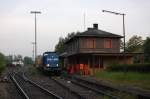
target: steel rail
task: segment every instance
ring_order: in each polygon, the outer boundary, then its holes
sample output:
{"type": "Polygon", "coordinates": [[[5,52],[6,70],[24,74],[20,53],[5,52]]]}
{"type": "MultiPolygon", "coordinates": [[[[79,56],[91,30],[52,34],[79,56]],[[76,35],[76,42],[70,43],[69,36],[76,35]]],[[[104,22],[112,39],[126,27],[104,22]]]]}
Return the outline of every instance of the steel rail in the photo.
{"type": "Polygon", "coordinates": [[[10,77],[16,86],[18,88],[25,99],[31,99],[29,97],[21,87],[17,81],[14,77],[14,73],[12,76],[10,73],[10,77]]]}
{"type": "Polygon", "coordinates": [[[56,99],[63,99],[63,98],[57,95],[52,92],[51,92],[45,88],[30,80],[26,78],[28,82],[37,87],[49,94],[50,94],[56,99]]]}
{"type": "Polygon", "coordinates": [[[78,97],[80,98],[78,99],[85,99],[87,98],[83,96],[76,92],[72,90],[68,87],[56,80],[57,79],[49,78],[51,79],[61,86],[69,91],[74,94],[78,97]]]}
{"type": "Polygon", "coordinates": [[[70,79],[71,82],[77,85],[88,89],[100,94],[105,95],[112,99],[120,99],[120,98],[107,93],[92,87],[87,86],[84,84],[82,84],[78,82],[74,81],[70,79]]]}
{"type": "Polygon", "coordinates": [[[118,91],[127,93],[135,95],[140,99],[142,98],[143,99],[150,99],[150,92],[149,91],[145,91],[141,89],[127,88],[128,87],[119,86],[119,87],[112,85],[114,86],[104,84],[104,82],[102,85],[94,83],[95,82],[88,81],[83,79],[79,77],[74,76],[76,77],[73,78],[78,79],[82,81],[87,82],[90,84],[94,84],[98,86],[101,86],[106,87],[110,89],[118,90],[118,91]]]}
{"type": "Polygon", "coordinates": [[[59,96],[56,94],[55,94],[47,89],[43,87],[31,80],[26,77],[24,72],[23,71],[22,75],[17,74],[19,75],[17,76],[19,76],[24,79],[24,80],[28,82],[36,87],[40,88],[42,90],[47,93],[51,95],[56,99],[63,99],[63,98],[59,96]]]}
{"type": "MultiPolygon", "coordinates": [[[[51,92],[45,88],[39,85],[26,77],[24,73],[21,75],[17,73],[18,74],[13,74],[19,76],[21,78],[25,81],[28,82],[36,87],[40,88],[41,90],[53,96],[54,99],[63,99],[63,98],[51,92]]],[[[31,98],[27,98],[25,99],[29,99],[31,98]]],[[[21,86],[19,84],[17,85],[21,86]]],[[[17,81],[16,80],[16,82],[17,82],[17,81]]],[[[20,87],[20,88],[21,88],[22,87],[20,87]]],[[[25,93],[25,92],[24,91],[24,93],[25,93]]],[[[27,94],[26,93],[26,95],[27,95],[27,94]]]]}

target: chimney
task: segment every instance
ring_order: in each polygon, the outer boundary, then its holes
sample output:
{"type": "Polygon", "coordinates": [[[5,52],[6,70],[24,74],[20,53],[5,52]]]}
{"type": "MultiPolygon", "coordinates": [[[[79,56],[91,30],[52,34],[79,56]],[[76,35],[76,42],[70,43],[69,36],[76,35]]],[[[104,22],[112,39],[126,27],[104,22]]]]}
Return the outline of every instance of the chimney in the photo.
{"type": "Polygon", "coordinates": [[[94,23],[96,24],[93,24],[93,29],[99,30],[98,29],[98,24],[94,23]]]}

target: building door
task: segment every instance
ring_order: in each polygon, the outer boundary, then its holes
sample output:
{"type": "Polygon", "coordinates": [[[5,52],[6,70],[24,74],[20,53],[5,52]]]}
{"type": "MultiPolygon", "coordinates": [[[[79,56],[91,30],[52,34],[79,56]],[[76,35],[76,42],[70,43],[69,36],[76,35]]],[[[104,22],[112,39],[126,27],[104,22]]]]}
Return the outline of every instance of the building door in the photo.
{"type": "Polygon", "coordinates": [[[103,68],[103,58],[100,56],[95,56],[94,65],[95,68],[100,68],[98,69],[103,68]]]}
{"type": "Polygon", "coordinates": [[[103,59],[100,55],[98,59],[99,61],[99,68],[103,68],[103,59]]]}

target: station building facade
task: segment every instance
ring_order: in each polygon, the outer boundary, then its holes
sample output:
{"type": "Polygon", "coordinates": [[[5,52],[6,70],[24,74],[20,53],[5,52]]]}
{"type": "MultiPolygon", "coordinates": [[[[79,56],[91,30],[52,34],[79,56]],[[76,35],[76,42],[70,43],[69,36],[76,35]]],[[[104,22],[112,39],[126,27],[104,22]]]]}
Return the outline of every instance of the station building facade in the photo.
{"type": "Polygon", "coordinates": [[[74,36],[65,42],[65,52],[60,55],[61,60],[63,60],[63,66],[76,66],[80,64],[82,64],[88,66],[88,68],[98,69],[102,70],[106,68],[111,64],[121,64],[125,62],[127,64],[132,64],[133,62],[133,55],[128,53],[122,54],[124,53],[120,52],[120,48],[121,38],[123,38],[123,36],[122,36],[108,32],[98,29],[98,24],[93,24],[93,26],[92,28],[88,28],[85,32],[79,33],[74,36]]]}

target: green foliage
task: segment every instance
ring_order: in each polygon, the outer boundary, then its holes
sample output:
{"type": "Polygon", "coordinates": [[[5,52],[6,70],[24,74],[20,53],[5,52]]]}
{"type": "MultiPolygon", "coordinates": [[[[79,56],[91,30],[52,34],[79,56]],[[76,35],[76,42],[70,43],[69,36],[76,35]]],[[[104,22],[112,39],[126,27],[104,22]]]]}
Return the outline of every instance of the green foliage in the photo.
{"type": "Polygon", "coordinates": [[[143,41],[141,36],[134,35],[134,36],[130,38],[128,42],[126,44],[126,52],[141,52],[144,50],[142,48],[144,41],[143,41]]]}
{"type": "MultiPolygon", "coordinates": [[[[108,80],[114,83],[115,84],[123,84],[136,86],[141,87],[146,89],[150,89],[150,84],[149,86],[150,82],[150,73],[146,73],[132,72],[126,72],[128,73],[120,72],[113,72],[103,71],[99,71],[98,73],[97,71],[95,75],[96,77],[97,78],[105,80],[108,80]]],[[[129,98],[124,98],[127,99],[129,98]]]]}
{"type": "Polygon", "coordinates": [[[11,64],[13,60],[13,56],[11,55],[7,56],[5,56],[6,63],[7,65],[11,64]]]}
{"type": "Polygon", "coordinates": [[[113,72],[103,71],[99,71],[101,72],[96,72],[96,76],[99,77],[110,78],[116,80],[135,80],[133,81],[137,80],[141,81],[139,80],[145,80],[150,81],[150,76],[149,75],[150,73],[143,73],[133,72],[129,72],[125,74],[124,72],[113,72]]]}
{"type": "Polygon", "coordinates": [[[144,46],[144,51],[145,53],[149,53],[150,55],[150,37],[147,37],[147,38],[144,43],[143,48],[144,46]]]}
{"type": "Polygon", "coordinates": [[[58,44],[56,44],[55,48],[55,52],[59,53],[60,54],[64,52],[65,52],[65,42],[70,39],[74,36],[80,32],[74,33],[73,31],[72,33],[68,33],[67,37],[63,38],[64,37],[60,37],[59,40],[58,44]]]}
{"type": "Polygon", "coordinates": [[[25,58],[24,56],[24,64],[27,65],[31,65],[33,62],[31,57],[26,56],[25,58]]]}
{"type": "Polygon", "coordinates": [[[55,46],[55,52],[59,53],[60,54],[64,52],[64,49],[65,39],[61,37],[60,36],[58,44],[55,46]]]}
{"type": "MultiPolygon", "coordinates": [[[[133,36],[126,42],[125,47],[125,51],[131,53],[138,53],[143,52],[143,47],[144,41],[141,36],[133,35],[135,36],[133,36]]],[[[140,61],[140,59],[139,55],[134,55],[133,57],[134,59],[134,63],[139,63],[140,61]]],[[[123,50],[124,49],[124,45],[122,40],[120,43],[120,49],[123,50]]]]}
{"type": "Polygon", "coordinates": [[[68,33],[67,37],[65,37],[65,39],[66,41],[70,39],[77,34],[73,32],[72,33],[68,33]]]}
{"type": "Polygon", "coordinates": [[[0,74],[1,74],[5,67],[5,57],[1,52],[0,54],[0,74]]]}
{"type": "Polygon", "coordinates": [[[120,41],[120,49],[121,51],[124,50],[124,43],[121,39],[120,41]]]}
{"type": "Polygon", "coordinates": [[[128,71],[137,72],[150,72],[150,64],[148,63],[144,63],[146,64],[113,64],[108,67],[107,68],[108,71],[120,71],[124,72],[125,71],[130,72],[128,71]]]}
{"type": "Polygon", "coordinates": [[[150,62],[150,37],[147,37],[147,38],[144,43],[143,46],[144,51],[145,55],[145,60],[146,62],[150,62]]]}

